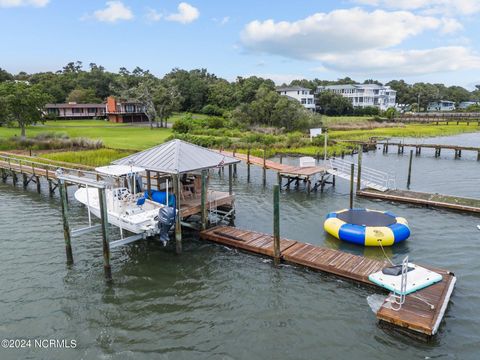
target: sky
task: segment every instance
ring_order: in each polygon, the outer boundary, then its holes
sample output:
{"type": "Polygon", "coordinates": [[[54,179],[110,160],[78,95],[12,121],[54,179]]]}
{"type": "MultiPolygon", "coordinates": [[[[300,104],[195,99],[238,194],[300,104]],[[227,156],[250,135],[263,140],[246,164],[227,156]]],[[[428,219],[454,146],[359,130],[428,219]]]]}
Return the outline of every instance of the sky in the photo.
{"type": "Polygon", "coordinates": [[[238,76],[255,75],[270,78],[279,84],[300,78],[333,80],[348,76],[358,81],[371,78],[385,81],[402,78],[411,83],[421,81],[463,86],[471,89],[480,82],[480,0],[243,0],[239,1],[189,0],[183,1],[167,0],[0,0],[0,67],[12,73],[20,72],[56,71],[72,60],[103,65],[108,71],[117,71],[121,66],[131,70],[138,66],[160,77],[175,67],[187,69],[205,68],[218,76],[233,80],[238,76]]]}

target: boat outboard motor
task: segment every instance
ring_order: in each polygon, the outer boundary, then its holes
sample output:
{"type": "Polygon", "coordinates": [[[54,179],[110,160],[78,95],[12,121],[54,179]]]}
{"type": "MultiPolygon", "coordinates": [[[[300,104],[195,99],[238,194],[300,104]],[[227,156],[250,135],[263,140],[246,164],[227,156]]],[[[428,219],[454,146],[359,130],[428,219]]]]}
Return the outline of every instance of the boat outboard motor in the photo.
{"type": "Polygon", "coordinates": [[[159,209],[158,222],[158,227],[160,230],[160,239],[165,246],[169,240],[169,235],[168,233],[173,224],[175,223],[176,209],[172,207],[166,206],[159,209]]]}

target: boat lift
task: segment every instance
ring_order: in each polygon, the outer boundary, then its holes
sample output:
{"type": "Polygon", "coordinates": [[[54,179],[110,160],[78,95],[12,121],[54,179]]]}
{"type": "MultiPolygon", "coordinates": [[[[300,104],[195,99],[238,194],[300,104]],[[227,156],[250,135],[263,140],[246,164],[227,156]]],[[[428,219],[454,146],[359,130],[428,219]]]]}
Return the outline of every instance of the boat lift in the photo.
{"type": "Polygon", "coordinates": [[[96,178],[82,177],[65,173],[60,168],[56,173],[58,180],[61,199],[63,224],[65,244],[66,248],[67,264],[73,264],[73,256],[71,244],[71,238],[102,229],[103,250],[105,277],[111,281],[110,250],[120,246],[128,244],[138,240],[145,239],[146,237],[145,233],[137,234],[123,238],[123,231],[121,231],[122,236],[119,240],[109,241],[108,220],[108,215],[105,191],[108,184],[104,181],[96,178]],[[87,203],[89,226],[77,229],[70,229],[68,217],[67,190],[67,183],[86,187],[90,187],[98,189],[101,220],[100,224],[92,225],[90,209],[90,205],[87,203]]]}

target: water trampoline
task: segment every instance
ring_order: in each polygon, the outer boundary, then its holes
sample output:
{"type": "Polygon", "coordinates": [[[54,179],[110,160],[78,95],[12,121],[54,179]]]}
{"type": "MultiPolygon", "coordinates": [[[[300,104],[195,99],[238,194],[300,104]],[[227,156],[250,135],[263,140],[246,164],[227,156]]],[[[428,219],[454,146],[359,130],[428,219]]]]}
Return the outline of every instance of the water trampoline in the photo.
{"type": "Polygon", "coordinates": [[[346,209],[329,213],[324,224],[324,228],[326,232],[339,239],[351,243],[366,246],[390,246],[405,240],[410,236],[410,230],[406,219],[396,216],[390,212],[365,209],[346,209]]]}

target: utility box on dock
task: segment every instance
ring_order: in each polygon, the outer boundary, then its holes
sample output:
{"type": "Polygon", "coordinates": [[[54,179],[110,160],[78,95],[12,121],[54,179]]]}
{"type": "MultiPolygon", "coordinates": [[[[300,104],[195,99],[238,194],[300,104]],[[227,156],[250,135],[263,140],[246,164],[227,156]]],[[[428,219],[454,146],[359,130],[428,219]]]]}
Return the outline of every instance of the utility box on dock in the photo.
{"type": "Polygon", "coordinates": [[[316,165],[316,160],[312,157],[301,157],[300,160],[300,167],[315,167],[316,165]]]}

